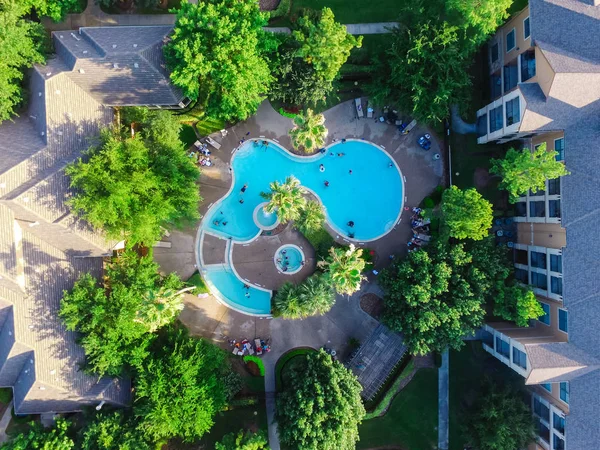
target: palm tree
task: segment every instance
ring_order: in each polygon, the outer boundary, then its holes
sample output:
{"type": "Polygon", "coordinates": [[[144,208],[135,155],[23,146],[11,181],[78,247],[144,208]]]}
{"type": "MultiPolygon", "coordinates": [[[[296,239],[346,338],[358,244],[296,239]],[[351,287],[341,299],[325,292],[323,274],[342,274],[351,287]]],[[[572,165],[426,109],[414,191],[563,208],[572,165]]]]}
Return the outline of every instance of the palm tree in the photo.
{"type": "Polygon", "coordinates": [[[305,113],[298,114],[293,120],[295,126],[289,132],[294,148],[297,149],[303,148],[307,154],[323,146],[328,132],[324,125],[325,119],[323,114],[314,114],[311,109],[307,109],[305,113]]]}
{"type": "Polygon", "coordinates": [[[312,200],[307,202],[305,206],[300,213],[300,217],[296,223],[297,228],[305,235],[309,232],[318,230],[321,227],[325,217],[322,205],[317,201],[312,200]]]}
{"type": "Polygon", "coordinates": [[[300,181],[296,178],[291,176],[286,178],[285,183],[280,183],[275,181],[270,184],[270,192],[261,192],[261,196],[270,202],[263,208],[266,212],[271,213],[276,212],[279,219],[282,223],[292,220],[297,220],[306,203],[304,196],[306,190],[300,185],[300,181]]]}
{"type": "Polygon", "coordinates": [[[304,317],[302,310],[298,287],[290,282],[286,282],[277,292],[273,299],[273,309],[274,315],[289,319],[298,319],[304,317]]]}
{"type": "Polygon", "coordinates": [[[325,314],[331,309],[335,302],[335,293],[330,284],[328,279],[323,275],[315,274],[304,281],[299,287],[299,294],[303,311],[308,316],[325,314]]]}
{"type": "Polygon", "coordinates": [[[196,288],[192,286],[177,291],[173,289],[162,287],[157,291],[149,290],[142,297],[141,307],[136,313],[135,321],[146,325],[151,333],[164,326],[174,321],[184,307],[183,302],[183,294],[196,288]]]}
{"type": "Polygon", "coordinates": [[[365,278],[362,274],[365,267],[365,262],[362,258],[362,249],[356,247],[352,244],[347,248],[341,248],[331,247],[327,259],[318,263],[319,267],[326,270],[326,276],[333,288],[340,294],[345,294],[350,295],[359,290],[361,282],[365,278]]]}

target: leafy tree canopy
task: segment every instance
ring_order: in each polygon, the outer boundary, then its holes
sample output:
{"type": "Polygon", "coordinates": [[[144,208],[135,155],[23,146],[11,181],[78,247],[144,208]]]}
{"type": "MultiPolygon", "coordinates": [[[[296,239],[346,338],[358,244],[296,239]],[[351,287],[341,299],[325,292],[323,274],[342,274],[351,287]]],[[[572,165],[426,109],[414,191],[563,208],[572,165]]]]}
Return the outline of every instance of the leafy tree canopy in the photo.
{"type": "Polygon", "coordinates": [[[405,342],[412,354],[425,354],[431,351],[441,351],[449,346],[458,350],[463,344],[462,338],[473,333],[481,324],[485,315],[484,303],[491,300],[503,289],[511,271],[506,255],[503,250],[496,248],[490,239],[482,241],[462,242],[450,245],[447,241],[439,240],[432,242],[428,247],[409,253],[407,259],[382,272],[380,280],[385,291],[383,321],[391,328],[403,333],[405,342]]]}
{"type": "Polygon", "coordinates": [[[307,354],[305,363],[293,367],[289,373],[289,382],[282,393],[278,396],[276,413],[280,440],[286,446],[293,448],[328,450],[354,450],[359,437],[357,429],[365,414],[360,394],[362,387],[351,372],[322,350],[307,354]]]}
{"type": "Polygon", "coordinates": [[[345,63],[353,47],[362,47],[362,36],[355,37],[348,33],[344,25],[335,22],[334,15],[330,8],[325,7],[317,17],[305,15],[297,20],[298,29],[293,31],[293,37],[299,44],[298,55],[314,67],[318,75],[326,81],[333,81],[341,67],[345,63]]]}
{"type": "Polygon", "coordinates": [[[299,219],[295,222],[295,226],[305,235],[318,230],[322,227],[325,217],[322,205],[319,201],[309,200],[301,210],[299,219]]]}
{"type": "Polygon", "coordinates": [[[55,22],[59,22],[63,20],[67,13],[76,13],[83,12],[79,0],[24,0],[24,3],[29,2],[36,10],[39,15],[50,17],[55,22]]]}
{"type": "Polygon", "coordinates": [[[540,190],[545,190],[547,179],[553,179],[570,174],[563,163],[556,160],[557,152],[553,152],[547,151],[545,142],[532,152],[526,148],[522,150],[509,149],[504,158],[500,160],[496,159],[492,159],[490,172],[501,176],[502,180],[499,187],[508,191],[510,201],[514,203],[529,190],[536,192],[540,190]]]}
{"type": "Polygon", "coordinates": [[[0,122],[10,119],[23,101],[23,71],[37,63],[45,63],[44,53],[47,42],[45,31],[41,24],[33,22],[22,17],[29,12],[30,6],[17,0],[4,0],[0,6],[0,122]]]}
{"type": "Polygon", "coordinates": [[[107,287],[102,286],[89,274],[84,275],[75,284],[71,292],[65,292],[61,303],[60,314],[68,330],[81,332],[81,343],[85,351],[89,370],[100,375],[118,376],[124,369],[137,364],[148,356],[148,346],[154,337],[151,333],[161,327],[174,321],[181,310],[182,300],[179,290],[184,285],[174,272],[163,279],[159,274],[157,265],[150,256],[139,258],[134,252],[127,252],[111,261],[105,272],[107,287]]]}
{"type": "Polygon", "coordinates": [[[485,199],[473,188],[467,189],[463,191],[455,186],[452,186],[443,192],[441,205],[442,217],[445,225],[448,229],[450,236],[459,239],[466,239],[481,240],[487,236],[492,225],[493,215],[492,206],[490,202],[485,199]]]}
{"type": "Polygon", "coordinates": [[[225,407],[228,395],[223,379],[230,370],[226,353],[206,340],[190,337],[184,328],[168,328],[163,331],[152,347],[151,355],[144,361],[137,365],[136,386],[136,399],[133,412],[140,419],[140,427],[148,437],[155,441],[178,437],[187,442],[197,440],[212,427],[214,415],[225,407]]]}
{"type": "Polygon", "coordinates": [[[465,416],[463,434],[468,443],[474,448],[481,450],[511,450],[524,448],[535,439],[534,422],[530,408],[523,401],[522,394],[509,385],[501,386],[493,384],[488,380],[484,383],[483,392],[477,396],[474,404],[465,416]]]}
{"type": "Polygon", "coordinates": [[[306,204],[306,200],[304,197],[306,190],[300,185],[300,181],[293,176],[288,176],[283,184],[277,181],[270,183],[270,192],[261,192],[261,196],[269,202],[264,208],[266,212],[271,213],[276,212],[279,218],[282,223],[298,219],[306,204]]]}
{"type": "Polygon", "coordinates": [[[335,302],[335,294],[328,280],[324,275],[318,274],[314,274],[299,285],[295,285],[289,282],[284,284],[277,292],[273,300],[274,306],[274,312],[278,315],[286,319],[300,319],[315,315],[322,315],[329,311],[335,302]]]}
{"type": "Polygon", "coordinates": [[[129,246],[140,243],[150,246],[162,237],[165,227],[178,226],[198,218],[198,205],[200,198],[196,182],[199,176],[199,171],[187,154],[179,137],[180,124],[169,111],[146,111],[141,133],[132,138],[126,131],[105,129],[101,134],[99,145],[93,146],[88,150],[89,160],[80,159],[66,169],[71,179],[71,186],[77,189],[76,194],[70,201],[70,205],[94,226],[104,229],[110,238],[127,240],[129,246]]]}
{"type": "Polygon", "coordinates": [[[197,4],[182,3],[170,42],[164,47],[164,51],[172,82],[183,90],[184,94],[192,100],[197,100],[209,116],[226,120],[244,120],[254,113],[264,98],[272,79],[265,53],[265,46],[260,42],[266,38],[262,27],[267,24],[266,14],[260,12],[258,3],[253,0],[206,0],[197,4]]]}
{"type": "Polygon", "coordinates": [[[323,146],[328,132],[324,124],[325,118],[323,114],[314,114],[310,108],[305,111],[300,113],[293,118],[294,128],[289,131],[294,149],[302,149],[306,152],[309,153],[323,146]]]}
{"type": "Polygon", "coordinates": [[[49,429],[44,428],[40,423],[32,424],[32,427],[27,431],[19,434],[7,442],[0,445],[0,450],[70,450],[75,449],[75,443],[69,436],[69,429],[70,423],[62,419],[58,419],[53,427],[49,429]]]}
{"type": "Polygon", "coordinates": [[[237,434],[233,433],[227,434],[220,443],[215,443],[215,450],[269,450],[268,442],[267,438],[263,432],[256,433],[256,434],[249,431],[240,430],[237,434]]]}
{"type": "Polygon", "coordinates": [[[108,413],[99,413],[80,431],[80,442],[78,448],[81,450],[152,450],[154,447],[145,438],[142,433],[137,427],[137,423],[133,418],[122,411],[116,411],[108,413]]]}
{"type": "Polygon", "coordinates": [[[508,286],[495,297],[494,308],[494,315],[502,317],[503,319],[515,322],[519,327],[528,327],[530,319],[537,319],[545,314],[539,302],[530,288],[517,285],[508,286]]]}
{"type": "Polygon", "coordinates": [[[325,276],[335,291],[341,294],[350,295],[359,290],[364,277],[362,274],[365,268],[365,261],[362,257],[363,249],[354,247],[353,243],[348,247],[331,247],[329,250],[329,256],[323,261],[318,262],[318,265],[325,270],[325,276]]]}

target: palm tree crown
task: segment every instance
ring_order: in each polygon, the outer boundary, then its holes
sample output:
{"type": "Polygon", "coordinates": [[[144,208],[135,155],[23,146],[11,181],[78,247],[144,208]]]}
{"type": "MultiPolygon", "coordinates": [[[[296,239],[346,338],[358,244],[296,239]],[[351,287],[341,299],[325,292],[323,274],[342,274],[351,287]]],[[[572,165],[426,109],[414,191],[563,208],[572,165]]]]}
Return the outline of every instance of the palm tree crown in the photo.
{"type": "Polygon", "coordinates": [[[295,126],[289,132],[294,148],[297,149],[303,148],[305,152],[309,153],[318,148],[323,147],[328,131],[324,125],[325,119],[323,114],[314,114],[311,109],[307,109],[305,113],[298,114],[293,120],[295,126]]]}
{"type": "Polygon", "coordinates": [[[357,248],[352,244],[346,248],[340,248],[332,247],[329,251],[329,255],[326,260],[318,263],[319,267],[326,269],[326,275],[332,286],[338,293],[350,295],[359,290],[361,283],[364,278],[362,274],[365,267],[365,262],[362,258],[362,249],[357,248]]]}
{"type": "Polygon", "coordinates": [[[300,213],[306,204],[306,200],[304,197],[306,190],[300,185],[300,181],[296,178],[292,176],[286,178],[285,182],[280,184],[277,180],[270,184],[271,192],[262,192],[261,196],[270,202],[263,208],[266,212],[271,213],[276,212],[281,222],[284,223],[291,220],[296,220],[300,217],[300,213]]]}
{"type": "Polygon", "coordinates": [[[304,234],[317,230],[321,227],[325,217],[324,214],[322,205],[317,201],[312,200],[307,202],[305,206],[300,213],[300,216],[296,224],[297,228],[304,234]]]}

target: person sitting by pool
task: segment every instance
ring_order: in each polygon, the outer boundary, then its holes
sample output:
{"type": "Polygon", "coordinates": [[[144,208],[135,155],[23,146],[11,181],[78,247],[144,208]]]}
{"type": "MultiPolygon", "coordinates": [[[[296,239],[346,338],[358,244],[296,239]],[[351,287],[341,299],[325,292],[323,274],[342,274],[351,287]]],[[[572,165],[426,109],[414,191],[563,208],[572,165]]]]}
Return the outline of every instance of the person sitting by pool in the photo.
{"type": "Polygon", "coordinates": [[[326,149],[325,148],[321,148],[320,150],[319,148],[319,152],[322,154],[326,153],[326,149]]]}
{"type": "Polygon", "coordinates": [[[263,144],[264,146],[268,146],[269,144],[269,142],[265,140],[263,140],[263,144]]]}
{"type": "Polygon", "coordinates": [[[287,272],[288,268],[287,266],[284,266],[282,269],[283,272],[287,272]]]}
{"type": "Polygon", "coordinates": [[[300,264],[302,265],[300,266],[304,266],[305,265],[305,261],[303,259],[300,264]]]}
{"type": "Polygon", "coordinates": [[[328,187],[330,184],[330,182],[326,180],[324,182],[325,187],[328,187]]]}
{"type": "Polygon", "coordinates": [[[279,257],[276,261],[277,263],[281,263],[282,261],[281,257],[280,259],[279,257]]]}
{"type": "Polygon", "coordinates": [[[287,250],[282,250],[282,254],[285,255],[287,252],[287,250]]]}
{"type": "Polygon", "coordinates": [[[245,183],[241,189],[241,192],[244,193],[247,189],[248,185],[246,184],[245,183]]]}
{"type": "Polygon", "coordinates": [[[243,287],[244,289],[248,289],[251,287],[247,284],[244,284],[243,287]]]}
{"type": "Polygon", "coordinates": [[[353,239],[354,237],[354,233],[352,232],[351,231],[348,235],[349,238],[353,239]]]}
{"type": "Polygon", "coordinates": [[[342,144],[345,144],[346,143],[346,139],[344,137],[341,141],[342,144]]]}
{"type": "Polygon", "coordinates": [[[323,164],[320,164],[319,168],[320,172],[324,172],[325,170],[325,168],[323,164]]]}
{"type": "Polygon", "coordinates": [[[352,228],[353,226],[354,228],[354,223],[353,221],[349,221],[347,224],[348,226],[352,228]]]}

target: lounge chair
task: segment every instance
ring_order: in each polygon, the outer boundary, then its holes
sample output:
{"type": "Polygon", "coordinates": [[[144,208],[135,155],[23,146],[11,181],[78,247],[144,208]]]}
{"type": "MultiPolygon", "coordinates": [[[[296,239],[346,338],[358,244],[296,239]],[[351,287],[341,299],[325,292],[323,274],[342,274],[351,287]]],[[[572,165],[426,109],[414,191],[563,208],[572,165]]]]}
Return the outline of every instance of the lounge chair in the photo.
{"type": "Polygon", "coordinates": [[[207,142],[216,149],[218,150],[221,148],[221,144],[212,139],[210,136],[207,136],[206,139],[207,142]]]}
{"type": "Polygon", "coordinates": [[[358,118],[363,118],[364,116],[364,112],[362,108],[361,98],[356,98],[355,100],[355,104],[358,118]]]}
{"type": "Polygon", "coordinates": [[[371,106],[370,100],[367,104],[367,118],[373,118],[374,109],[371,106]]]}

